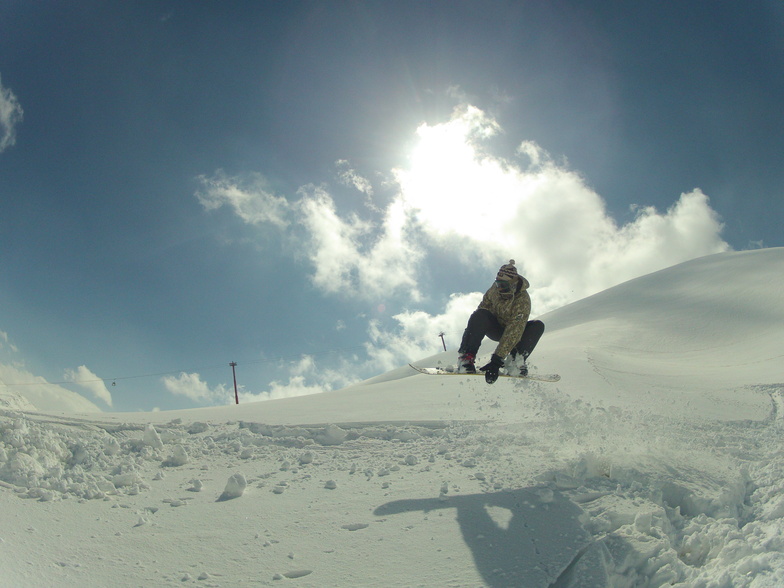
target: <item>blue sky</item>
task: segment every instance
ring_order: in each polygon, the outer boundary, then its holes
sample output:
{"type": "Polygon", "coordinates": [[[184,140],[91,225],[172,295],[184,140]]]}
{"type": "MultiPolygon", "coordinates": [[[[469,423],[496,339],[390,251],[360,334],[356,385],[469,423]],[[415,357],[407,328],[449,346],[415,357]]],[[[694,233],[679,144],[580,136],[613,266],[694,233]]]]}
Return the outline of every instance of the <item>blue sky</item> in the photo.
{"type": "Polygon", "coordinates": [[[501,264],[514,257],[530,281],[535,315],[636,276],[719,250],[784,246],[784,171],[779,163],[784,149],[784,9],[779,2],[202,2],[11,2],[0,10],[0,380],[8,390],[34,394],[40,405],[79,394],[104,410],[170,409],[232,401],[231,361],[236,361],[243,401],[337,388],[439,350],[441,330],[450,349],[456,347],[466,319],[501,264]]]}

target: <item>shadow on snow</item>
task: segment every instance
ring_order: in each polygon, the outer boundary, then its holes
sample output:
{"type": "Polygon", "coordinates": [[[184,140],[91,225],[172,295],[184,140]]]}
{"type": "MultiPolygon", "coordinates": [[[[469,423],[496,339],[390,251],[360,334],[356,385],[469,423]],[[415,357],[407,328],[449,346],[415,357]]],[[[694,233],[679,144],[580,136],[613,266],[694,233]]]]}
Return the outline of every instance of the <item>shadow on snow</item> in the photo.
{"type": "Polygon", "coordinates": [[[373,513],[380,516],[419,511],[427,512],[442,509],[456,509],[456,517],[465,542],[470,549],[477,569],[488,587],[595,588],[608,585],[605,549],[601,543],[596,543],[580,522],[582,509],[559,492],[545,486],[493,493],[432,498],[398,500],[379,506],[373,513]],[[508,523],[498,522],[497,509],[505,509],[508,523]]]}

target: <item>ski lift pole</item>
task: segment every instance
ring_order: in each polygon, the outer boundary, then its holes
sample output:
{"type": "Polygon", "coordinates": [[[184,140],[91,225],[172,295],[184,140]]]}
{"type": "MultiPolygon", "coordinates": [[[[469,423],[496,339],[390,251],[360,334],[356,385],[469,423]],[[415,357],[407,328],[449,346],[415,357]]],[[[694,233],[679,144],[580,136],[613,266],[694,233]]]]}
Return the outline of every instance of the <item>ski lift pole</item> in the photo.
{"type": "Polygon", "coordinates": [[[234,383],[235,399],[235,404],[239,404],[236,378],[235,367],[238,366],[236,362],[232,361],[229,365],[232,367],[233,379],[234,383]]]}
{"type": "Polygon", "coordinates": [[[444,338],[445,333],[440,331],[439,336],[441,338],[444,351],[447,351],[444,338]]]}

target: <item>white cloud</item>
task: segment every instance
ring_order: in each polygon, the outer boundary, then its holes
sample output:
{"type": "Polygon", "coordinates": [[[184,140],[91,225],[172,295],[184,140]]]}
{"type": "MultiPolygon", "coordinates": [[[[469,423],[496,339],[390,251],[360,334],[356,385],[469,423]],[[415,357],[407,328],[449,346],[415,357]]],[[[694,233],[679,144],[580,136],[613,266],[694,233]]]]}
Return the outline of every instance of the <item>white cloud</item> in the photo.
{"type": "Polygon", "coordinates": [[[0,153],[15,144],[16,136],[16,126],[23,120],[23,110],[12,90],[3,87],[0,80],[0,153]]]}
{"type": "Polygon", "coordinates": [[[227,177],[222,170],[218,170],[211,178],[202,175],[197,178],[202,185],[202,189],[196,192],[196,196],[206,210],[215,210],[225,205],[231,207],[237,215],[246,223],[256,225],[268,223],[283,229],[288,225],[287,215],[289,206],[286,199],[275,195],[268,190],[266,180],[259,174],[251,174],[243,179],[227,177]]]}
{"type": "Polygon", "coordinates": [[[206,405],[220,405],[231,404],[235,402],[233,386],[230,390],[224,383],[211,388],[203,381],[198,373],[187,373],[183,372],[176,376],[166,376],[162,378],[162,382],[167,390],[174,395],[184,396],[199,404],[206,405]]]}
{"type": "Polygon", "coordinates": [[[16,353],[18,352],[18,348],[11,342],[7,333],[3,331],[0,331],[0,349],[8,348],[11,352],[16,353]]]}
{"type": "Polygon", "coordinates": [[[351,295],[365,299],[382,299],[396,292],[403,291],[414,301],[421,298],[416,279],[416,270],[423,253],[409,233],[410,223],[407,212],[401,202],[394,202],[385,210],[383,220],[378,224],[361,218],[354,212],[343,218],[338,216],[333,198],[322,188],[311,186],[300,190],[301,199],[298,206],[307,235],[305,254],[314,268],[313,281],[315,285],[330,293],[351,295]]]}
{"type": "Polygon", "coordinates": [[[333,199],[323,188],[311,186],[300,190],[302,197],[300,204],[302,220],[310,239],[304,253],[313,263],[315,272],[312,278],[315,284],[330,293],[336,293],[347,288],[353,281],[352,272],[356,267],[359,243],[371,230],[371,224],[360,219],[356,214],[352,214],[345,221],[338,216],[333,199]]]}
{"type": "Polygon", "coordinates": [[[497,122],[476,107],[457,109],[451,121],[436,126],[422,125],[416,130],[419,140],[408,166],[393,170],[400,185],[400,197],[414,213],[423,232],[429,237],[429,246],[454,251],[467,263],[486,265],[489,273],[505,260],[513,257],[531,282],[538,313],[586,296],[626,280],[703,255],[724,251],[730,247],[720,238],[722,226],[707,197],[698,189],[682,195],[663,215],[651,207],[640,207],[635,220],[620,226],[608,214],[605,203],[578,173],[554,162],[548,153],[531,141],[522,142],[517,152],[526,158],[525,165],[485,153],[483,141],[500,131],[497,122]]]}
{"type": "Polygon", "coordinates": [[[443,332],[445,336],[444,341],[449,350],[457,351],[469,316],[476,308],[481,300],[483,292],[476,292],[467,294],[452,294],[447,302],[443,314],[431,315],[423,311],[406,311],[393,316],[397,324],[394,330],[384,330],[375,322],[371,322],[368,331],[370,341],[367,345],[367,351],[372,367],[382,373],[414,360],[436,354],[444,349],[439,334],[443,332]]]}
{"type": "MultiPolygon", "coordinates": [[[[270,224],[282,230],[290,229],[293,256],[306,259],[313,267],[312,282],[318,287],[329,293],[368,299],[385,297],[395,291],[405,291],[412,300],[418,300],[420,296],[415,275],[417,264],[423,255],[411,233],[411,223],[402,201],[393,202],[384,212],[380,223],[360,218],[355,212],[343,217],[338,214],[334,200],[324,187],[304,186],[298,192],[299,200],[292,203],[265,190],[265,181],[256,173],[247,178],[239,177],[229,178],[220,170],[212,177],[198,176],[203,188],[195,195],[208,212],[228,205],[245,223],[255,225],[270,224]],[[304,236],[296,234],[304,228],[304,236]]],[[[365,186],[366,193],[371,189],[365,186]]]]}
{"type": "Polygon", "coordinates": [[[269,392],[258,395],[254,395],[248,398],[249,401],[268,400],[272,400],[314,394],[328,391],[332,388],[326,388],[318,384],[307,384],[306,376],[291,376],[286,383],[274,381],[269,384],[270,388],[269,392]]]}
{"type": "Polygon", "coordinates": [[[355,357],[351,363],[345,358],[332,358],[332,368],[318,367],[314,357],[307,355],[303,355],[300,360],[290,365],[288,381],[284,382],[276,381],[270,382],[268,391],[256,394],[247,394],[244,398],[248,401],[271,400],[320,393],[344,387],[356,381],[349,375],[356,372],[355,357]]]}
{"type": "Polygon", "coordinates": [[[82,365],[75,370],[67,369],[64,375],[64,379],[79,385],[87,390],[96,398],[104,402],[110,407],[113,405],[111,394],[107,388],[104,381],[95,374],[84,365],[82,365]]]}
{"type": "Polygon", "coordinates": [[[352,168],[347,160],[338,160],[335,164],[338,170],[338,177],[343,184],[348,186],[352,186],[358,191],[371,197],[374,193],[372,183],[352,168]]]}
{"type": "MultiPolygon", "coordinates": [[[[333,197],[324,186],[305,186],[299,190],[299,201],[291,203],[264,190],[264,179],[255,174],[248,180],[229,178],[219,171],[213,178],[199,177],[205,189],[196,195],[208,210],[228,204],[248,224],[270,223],[288,231],[305,231],[295,239],[299,252],[313,267],[312,281],[326,292],[372,301],[401,294],[414,302],[421,301],[422,262],[431,252],[445,252],[457,263],[488,267],[489,274],[508,258],[514,258],[531,283],[536,312],[543,312],[624,281],[696,257],[729,249],[721,237],[722,224],[699,188],[684,194],[663,214],[649,206],[638,206],[635,219],[620,226],[608,213],[605,202],[576,171],[556,162],[534,142],[522,141],[512,160],[488,153],[485,143],[502,130],[497,121],[480,109],[466,104],[456,109],[450,121],[435,125],[422,124],[416,131],[418,141],[407,164],[391,171],[400,190],[382,211],[340,213],[333,197]]],[[[371,184],[342,160],[337,162],[341,179],[367,194],[373,193],[371,184]]]]}
{"type": "MultiPolygon", "coordinates": [[[[253,392],[243,385],[238,385],[237,394],[240,404],[251,402],[270,400],[320,393],[349,385],[354,381],[348,374],[354,373],[352,366],[345,358],[335,360],[335,366],[331,369],[317,368],[313,357],[305,355],[289,366],[288,381],[273,381],[268,384],[268,391],[253,392]]],[[[202,380],[198,373],[183,373],[176,376],[165,376],[162,380],[167,390],[173,394],[184,396],[201,405],[215,406],[235,403],[235,399],[233,385],[220,384],[212,387],[202,380]]]]}

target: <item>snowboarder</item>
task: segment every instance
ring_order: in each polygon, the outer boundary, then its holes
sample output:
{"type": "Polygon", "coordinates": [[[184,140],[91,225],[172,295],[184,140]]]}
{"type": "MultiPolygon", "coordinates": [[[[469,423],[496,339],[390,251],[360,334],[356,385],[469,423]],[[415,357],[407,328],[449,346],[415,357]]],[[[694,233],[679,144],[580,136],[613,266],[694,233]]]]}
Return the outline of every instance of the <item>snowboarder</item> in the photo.
{"type": "Polygon", "coordinates": [[[506,367],[507,373],[517,373],[524,376],[529,372],[526,362],[544,332],[544,323],[538,320],[529,321],[531,302],[528,292],[529,282],[517,272],[514,259],[502,266],[497,274],[495,282],[485,294],[481,303],[469,318],[458,353],[458,371],[465,373],[476,373],[475,361],[478,350],[485,336],[498,343],[489,363],[479,369],[485,373],[485,380],[492,385],[498,378],[500,369],[506,367]]]}

